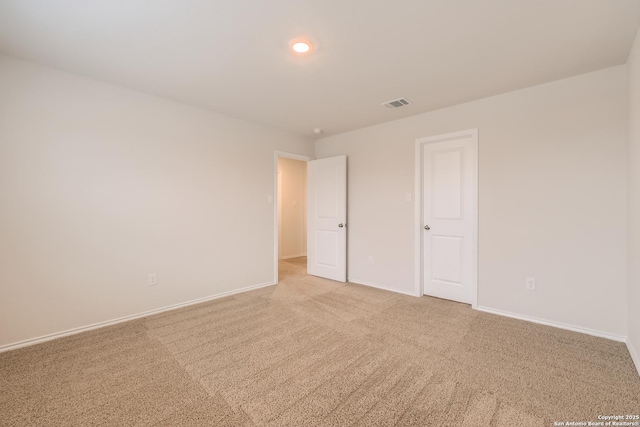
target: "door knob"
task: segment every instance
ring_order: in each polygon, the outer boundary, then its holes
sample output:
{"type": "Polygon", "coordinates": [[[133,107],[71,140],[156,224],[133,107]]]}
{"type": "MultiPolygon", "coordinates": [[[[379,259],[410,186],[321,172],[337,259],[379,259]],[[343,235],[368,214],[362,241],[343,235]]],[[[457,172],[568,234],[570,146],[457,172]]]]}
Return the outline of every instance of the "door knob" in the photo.
{"type": "Polygon", "coordinates": [[[430,226],[429,225],[425,225],[424,228],[424,229],[428,231],[429,229],[430,231],[430,226]]]}
{"type": "Polygon", "coordinates": [[[338,224],[339,229],[340,228],[343,228],[345,225],[342,223],[338,224]]]}

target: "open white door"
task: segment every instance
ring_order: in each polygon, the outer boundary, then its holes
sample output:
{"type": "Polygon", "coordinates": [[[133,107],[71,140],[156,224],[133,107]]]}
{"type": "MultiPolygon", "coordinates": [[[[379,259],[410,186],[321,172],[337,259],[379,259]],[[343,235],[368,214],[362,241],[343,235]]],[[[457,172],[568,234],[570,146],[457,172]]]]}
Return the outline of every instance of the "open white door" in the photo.
{"type": "Polygon", "coordinates": [[[307,270],[308,274],[343,282],[346,282],[346,244],[347,238],[346,225],[346,156],[338,156],[308,162],[308,187],[307,270]]]}

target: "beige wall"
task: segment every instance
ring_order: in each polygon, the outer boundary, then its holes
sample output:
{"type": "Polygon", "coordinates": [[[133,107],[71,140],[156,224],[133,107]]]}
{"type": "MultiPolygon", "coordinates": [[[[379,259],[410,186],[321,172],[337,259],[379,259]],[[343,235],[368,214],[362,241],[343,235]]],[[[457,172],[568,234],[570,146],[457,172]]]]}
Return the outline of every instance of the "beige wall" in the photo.
{"type": "Polygon", "coordinates": [[[280,216],[279,242],[280,258],[284,259],[306,255],[306,162],[282,157],[278,161],[278,171],[280,175],[281,183],[279,196],[281,205],[280,216]]]}
{"type": "MultiPolygon", "coordinates": [[[[268,202],[272,187],[274,149],[313,157],[313,146],[308,140],[231,118],[0,55],[0,346],[11,343],[273,281],[273,205],[268,202]],[[147,273],[158,273],[158,286],[147,286],[147,273]]],[[[319,140],[315,148],[317,158],[345,154],[349,155],[349,278],[401,292],[413,293],[413,202],[405,202],[405,193],[413,193],[415,138],[478,127],[480,132],[480,219],[479,302],[481,306],[619,336],[629,335],[631,346],[640,347],[639,229],[640,112],[640,44],[637,39],[628,63],[629,89],[625,86],[626,66],[616,67],[319,140]],[[523,289],[525,276],[536,276],[538,291],[530,292],[523,289]],[[628,153],[626,142],[627,112],[630,119],[628,153]],[[628,259],[625,248],[627,225],[629,229],[628,259]],[[374,265],[367,265],[367,256],[374,256],[374,265]],[[627,199],[627,165],[629,169],[628,208],[627,199]]]]}
{"type": "Polygon", "coordinates": [[[273,195],[274,149],[312,156],[314,146],[309,140],[238,120],[7,57],[0,57],[0,346],[53,333],[273,281],[274,208],[267,195],[273,195]],[[158,286],[150,287],[147,283],[148,273],[158,273],[158,286]]]}
{"type": "Polygon", "coordinates": [[[405,194],[414,190],[414,147],[418,138],[475,128],[479,128],[479,306],[594,331],[604,335],[622,338],[627,334],[626,235],[626,163],[627,103],[626,66],[619,66],[318,140],[316,144],[316,158],[348,154],[349,185],[349,279],[410,294],[414,292],[414,208],[412,202],[405,202],[405,194]],[[526,276],[537,278],[537,291],[527,291],[524,285],[526,276]],[[374,265],[367,265],[367,256],[374,256],[374,265]]]}
{"type": "Polygon", "coordinates": [[[636,37],[628,62],[629,106],[629,139],[628,168],[629,172],[628,207],[627,215],[629,232],[628,237],[628,304],[629,322],[628,341],[629,347],[635,359],[636,366],[640,373],[640,30],[636,37]]]}

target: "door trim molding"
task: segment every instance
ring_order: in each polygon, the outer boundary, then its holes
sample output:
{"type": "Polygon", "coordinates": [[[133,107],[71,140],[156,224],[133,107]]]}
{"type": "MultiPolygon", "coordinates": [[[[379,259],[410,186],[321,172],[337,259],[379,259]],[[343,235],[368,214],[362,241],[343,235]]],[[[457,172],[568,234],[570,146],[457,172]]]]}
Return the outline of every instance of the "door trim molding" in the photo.
{"type": "Polygon", "coordinates": [[[472,276],[472,308],[477,310],[478,300],[478,163],[478,128],[421,138],[417,139],[415,143],[414,219],[414,295],[420,297],[424,295],[423,271],[423,235],[422,231],[423,189],[423,147],[428,144],[443,142],[465,138],[471,138],[475,149],[473,163],[475,167],[474,174],[475,185],[476,185],[473,204],[475,208],[474,215],[474,241],[472,246],[474,251],[473,257],[472,276]]]}
{"type": "Polygon", "coordinates": [[[274,223],[273,227],[274,237],[274,283],[277,284],[279,280],[278,273],[279,251],[279,229],[278,196],[279,198],[278,189],[278,162],[279,158],[285,158],[309,162],[315,158],[302,155],[276,150],[274,154],[273,191],[273,197],[272,201],[274,212],[274,223]]]}

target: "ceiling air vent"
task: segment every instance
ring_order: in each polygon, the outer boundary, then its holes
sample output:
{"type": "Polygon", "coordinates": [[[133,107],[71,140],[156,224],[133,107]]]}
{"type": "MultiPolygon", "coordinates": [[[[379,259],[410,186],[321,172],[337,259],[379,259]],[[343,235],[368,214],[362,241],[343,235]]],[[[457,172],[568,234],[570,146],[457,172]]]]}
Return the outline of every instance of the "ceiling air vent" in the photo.
{"type": "Polygon", "coordinates": [[[410,102],[404,98],[400,98],[398,99],[386,102],[381,104],[382,105],[388,109],[394,109],[403,107],[410,104],[410,102]]]}

